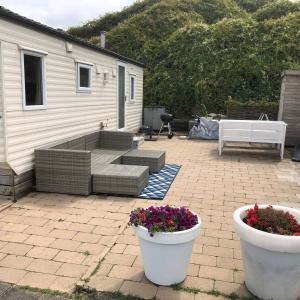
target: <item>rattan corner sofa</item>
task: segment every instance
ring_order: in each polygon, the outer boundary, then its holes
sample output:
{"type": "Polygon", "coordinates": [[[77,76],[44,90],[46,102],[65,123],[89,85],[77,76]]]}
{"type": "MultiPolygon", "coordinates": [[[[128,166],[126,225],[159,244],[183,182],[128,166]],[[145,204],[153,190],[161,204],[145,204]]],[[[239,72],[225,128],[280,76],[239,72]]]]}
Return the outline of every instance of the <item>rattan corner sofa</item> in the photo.
{"type": "Polygon", "coordinates": [[[153,170],[158,171],[162,168],[165,162],[165,151],[157,151],[133,150],[133,134],[128,132],[112,131],[100,131],[60,142],[54,145],[48,146],[35,150],[35,158],[36,190],[38,191],[85,195],[92,193],[106,193],[132,195],[139,195],[148,183],[149,167],[153,170]],[[126,164],[122,164],[124,155],[132,153],[139,156],[135,161],[133,156],[126,164]],[[144,151],[144,158],[142,154],[144,151]]]}

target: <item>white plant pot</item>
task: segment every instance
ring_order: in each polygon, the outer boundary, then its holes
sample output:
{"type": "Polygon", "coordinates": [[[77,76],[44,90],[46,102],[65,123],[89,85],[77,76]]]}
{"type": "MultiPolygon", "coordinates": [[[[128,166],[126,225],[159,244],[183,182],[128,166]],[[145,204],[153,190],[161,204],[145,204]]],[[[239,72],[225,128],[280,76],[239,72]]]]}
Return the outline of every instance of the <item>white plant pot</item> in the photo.
{"type": "Polygon", "coordinates": [[[160,232],[155,233],[153,237],[150,236],[147,229],[141,226],[135,227],[134,226],[135,232],[139,239],[144,269],[146,277],[152,282],[159,285],[164,285],[166,286],[182,282],[186,276],[194,242],[200,231],[201,224],[201,220],[198,216],[198,224],[192,228],[184,231],[166,233],[160,232]]]}
{"type": "MultiPolygon", "coordinates": [[[[268,233],[252,228],[243,222],[243,219],[246,215],[246,211],[254,205],[242,207],[236,210],[233,217],[236,232],[241,240],[241,244],[242,254],[245,272],[245,282],[249,291],[259,298],[266,300],[295,300],[300,299],[300,236],[286,236],[268,233]]],[[[300,221],[300,211],[292,208],[274,205],[273,208],[280,210],[287,211],[294,215],[299,223],[300,221]]],[[[269,205],[259,205],[259,208],[267,207],[269,205]]]]}

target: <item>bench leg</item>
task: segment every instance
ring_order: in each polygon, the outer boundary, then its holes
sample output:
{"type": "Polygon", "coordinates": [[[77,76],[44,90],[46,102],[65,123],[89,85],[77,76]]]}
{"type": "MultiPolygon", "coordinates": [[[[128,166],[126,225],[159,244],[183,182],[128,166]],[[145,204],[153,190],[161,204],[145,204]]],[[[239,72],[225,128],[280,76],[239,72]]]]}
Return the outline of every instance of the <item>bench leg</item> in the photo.
{"type": "Polygon", "coordinates": [[[280,155],[282,161],[284,154],[284,152],[285,144],[283,143],[282,142],[280,150],[280,155]]]}
{"type": "Polygon", "coordinates": [[[219,152],[220,157],[221,156],[223,148],[223,141],[221,140],[219,140],[219,146],[218,144],[219,152]]]}

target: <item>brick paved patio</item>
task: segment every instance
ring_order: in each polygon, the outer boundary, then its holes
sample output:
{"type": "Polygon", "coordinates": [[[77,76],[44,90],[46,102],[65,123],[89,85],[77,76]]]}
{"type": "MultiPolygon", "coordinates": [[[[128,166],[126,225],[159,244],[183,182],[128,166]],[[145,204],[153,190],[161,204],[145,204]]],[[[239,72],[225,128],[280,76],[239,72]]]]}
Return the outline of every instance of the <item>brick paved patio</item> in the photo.
{"type": "Polygon", "coordinates": [[[119,291],[125,294],[132,294],[147,299],[153,298],[166,300],[193,299],[223,299],[203,293],[194,294],[153,285],[144,277],[138,242],[131,228],[127,228],[128,215],[132,208],[157,204],[186,205],[201,216],[203,223],[201,235],[196,241],[187,278],[182,286],[207,291],[215,290],[228,295],[234,292],[241,297],[249,295],[243,284],[243,270],[238,239],[234,232],[232,224],[232,214],[236,207],[257,202],[276,203],[300,208],[300,164],[294,163],[287,159],[280,161],[279,155],[263,150],[248,152],[242,149],[226,148],[222,157],[217,156],[217,144],[213,142],[180,140],[176,138],[169,140],[162,138],[157,142],[144,143],[143,148],[152,149],[163,149],[167,151],[167,162],[181,164],[182,167],[164,201],[149,201],[124,197],[100,196],[80,197],[67,195],[32,193],[18,202],[0,213],[0,281],[70,292],[77,282],[101,291],[119,291]]]}

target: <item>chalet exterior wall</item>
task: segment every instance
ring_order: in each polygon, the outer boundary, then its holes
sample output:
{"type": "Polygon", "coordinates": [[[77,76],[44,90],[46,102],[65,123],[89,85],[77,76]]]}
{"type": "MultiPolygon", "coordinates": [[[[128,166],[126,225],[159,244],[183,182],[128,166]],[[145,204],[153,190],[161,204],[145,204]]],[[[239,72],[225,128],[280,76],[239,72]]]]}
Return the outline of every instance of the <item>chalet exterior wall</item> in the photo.
{"type": "Polygon", "coordinates": [[[0,162],[7,162],[17,176],[34,168],[34,149],[55,141],[71,137],[75,135],[84,134],[98,130],[101,122],[108,123],[107,129],[116,130],[118,120],[117,79],[117,68],[120,61],[126,65],[126,78],[125,87],[127,98],[129,98],[129,78],[132,73],[136,79],[136,96],[134,102],[126,101],[125,105],[126,117],[126,129],[130,131],[137,131],[141,124],[143,95],[143,68],[98,51],[73,43],[71,53],[66,50],[66,40],[22,25],[0,17],[0,112],[1,116],[0,123],[0,162]],[[25,47],[36,49],[47,53],[45,57],[45,66],[47,105],[46,109],[36,110],[24,110],[22,104],[21,49],[25,47]],[[92,89],[90,93],[81,93],[76,90],[76,64],[79,60],[92,64],[92,89]],[[108,81],[104,82],[104,69],[108,74],[108,81]]]}

